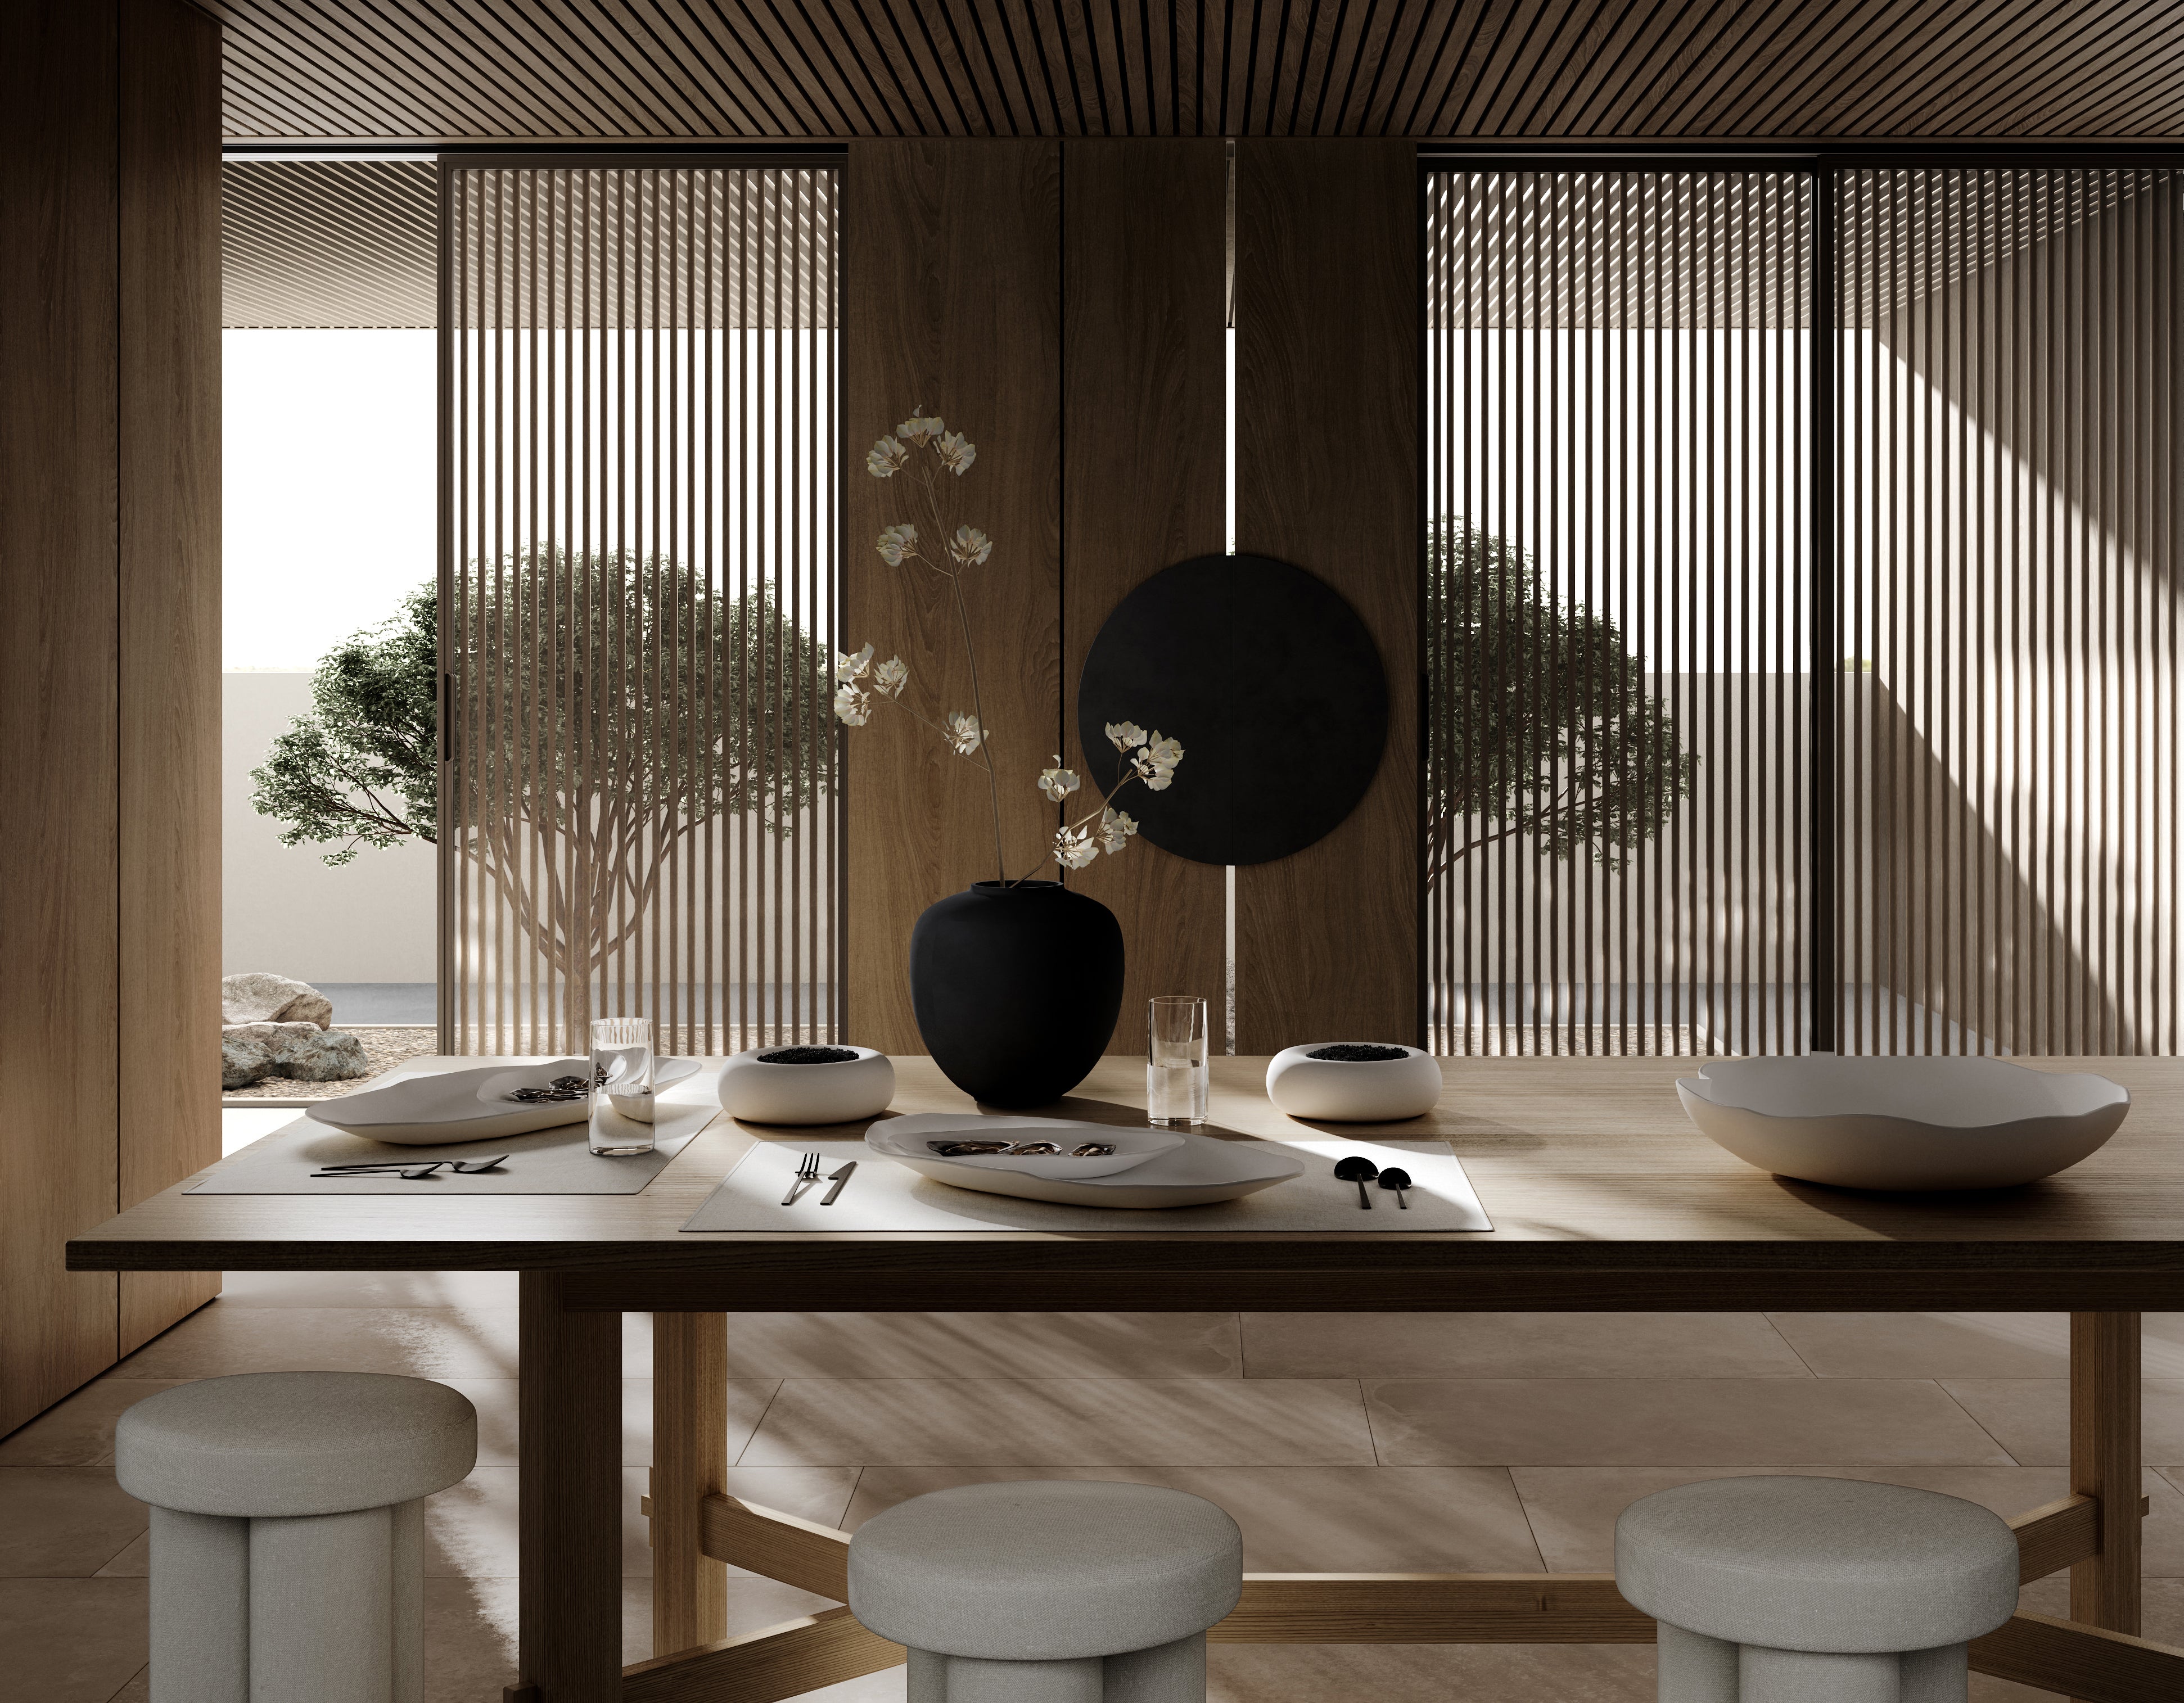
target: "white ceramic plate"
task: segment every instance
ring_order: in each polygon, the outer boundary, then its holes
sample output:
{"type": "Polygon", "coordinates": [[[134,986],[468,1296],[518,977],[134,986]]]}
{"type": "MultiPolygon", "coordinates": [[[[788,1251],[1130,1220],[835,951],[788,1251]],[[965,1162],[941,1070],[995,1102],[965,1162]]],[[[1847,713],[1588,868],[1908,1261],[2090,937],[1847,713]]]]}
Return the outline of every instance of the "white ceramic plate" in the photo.
{"type": "Polygon", "coordinates": [[[1708,1062],[1697,1077],[1678,1080],[1678,1091],[1686,1112],[1702,1133],[1737,1157],[1775,1174],[1836,1186],[1905,1191],[1997,1188],[2032,1183],[2082,1160],[2109,1140],[2129,1110],[2128,1091],[2097,1074],[2041,1071],[1991,1058],[1847,1056],[1814,1055],[1708,1062]]]}
{"type": "MultiPolygon", "coordinates": [[[[1017,1126],[1097,1130],[1085,1139],[1110,1139],[1120,1134],[1162,1134],[1176,1137],[1176,1144],[1118,1172],[1095,1177],[1040,1176],[1022,1169],[978,1169],[978,1160],[952,1160],[891,1149],[873,1141],[877,1131],[915,1121],[909,1117],[883,1121],[866,1134],[866,1144],[874,1152],[940,1182],[972,1191],[1095,1207],[1141,1210],[1203,1205],[1239,1198],[1295,1178],[1306,1170],[1303,1161],[1285,1149],[1263,1144],[1224,1140],[1183,1131],[1122,1132],[1108,1127],[1027,1118],[947,1119],[950,1127],[963,1133],[973,1121],[982,1130],[1017,1126]]],[[[936,1138],[912,1131],[917,1140],[936,1138]]]]}
{"type": "Polygon", "coordinates": [[[1182,1134],[1168,1129],[1116,1127],[1077,1121],[1006,1116],[983,1116],[974,1114],[918,1114],[876,1121],[866,1132],[866,1144],[876,1153],[900,1161],[938,1160],[928,1144],[951,1138],[1003,1139],[1017,1142],[1052,1140],[1066,1149],[1058,1155],[972,1155],[943,1160],[952,1166],[1082,1182],[1130,1170],[1183,1144],[1182,1134]],[[1081,1158],[1071,1156],[1066,1149],[1090,1141],[1113,1146],[1112,1155],[1081,1158]]]}
{"type": "MultiPolygon", "coordinates": [[[[515,1088],[547,1086],[554,1077],[590,1074],[589,1059],[581,1057],[414,1076],[309,1106],[305,1117],[354,1135],[393,1144],[427,1145],[502,1138],[588,1119],[591,1099],[538,1104],[510,1103],[504,1096],[515,1088]]],[[[703,1066],[699,1060],[656,1059],[654,1083],[656,1090],[692,1077],[703,1066]]]]}

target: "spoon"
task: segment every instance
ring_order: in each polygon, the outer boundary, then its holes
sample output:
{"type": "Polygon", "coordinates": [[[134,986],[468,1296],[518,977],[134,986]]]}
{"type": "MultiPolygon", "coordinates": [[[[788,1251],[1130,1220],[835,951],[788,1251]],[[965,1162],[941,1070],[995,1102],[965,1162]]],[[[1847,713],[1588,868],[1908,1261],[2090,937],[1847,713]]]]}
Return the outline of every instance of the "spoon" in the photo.
{"type": "Polygon", "coordinates": [[[1399,1167],[1389,1167],[1380,1171],[1378,1178],[1378,1187],[1397,1192],[1400,1210],[1407,1210],[1407,1189],[1413,1184],[1407,1172],[1399,1167]]]}
{"type": "Polygon", "coordinates": [[[1354,1182],[1357,1186],[1359,1206],[1363,1210],[1371,1210],[1371,1203],[1364,1184],[1379,1176],[1379,1169],[1373,1161],[1361,1155],[1349,1155],[1337,1160],[1334,1174],[1340,1180],[1354,1182]]]}

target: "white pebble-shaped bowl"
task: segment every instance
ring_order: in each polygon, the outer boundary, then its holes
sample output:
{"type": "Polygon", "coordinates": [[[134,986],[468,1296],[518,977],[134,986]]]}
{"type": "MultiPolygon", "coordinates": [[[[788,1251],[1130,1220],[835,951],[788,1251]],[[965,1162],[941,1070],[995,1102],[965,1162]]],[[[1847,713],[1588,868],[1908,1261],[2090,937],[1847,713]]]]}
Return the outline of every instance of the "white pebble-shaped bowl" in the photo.
{"type": "Polygon", "coordinates": [[[858,1055],[853,1060],[817,1064],[770,1064],[766,1055],[790,1050],[789,1044],[775,1044],[733,1055],[722,1067],[718,1091],[722,1109],[736,1119],[760,1123],[798,1126],[832,1125],[874,1117],[887,1109],[895,1090],[895,1073],[888,1055],[865,1047],[844,1047],[858,1055]]]}
{"type": "Polygon", "coordinates": [[[1815,1055],[1709,1062],[1696,1078],[1679,1079],[1678,1091],[1687,1114],[1704,1134],[1739,1159],[1781,1177],[1840,1187],[1896,1191],[1992,1188],[2025,1184],[2054,1174],[2090,1156],[2113,1135],[2130,1108],[2128,1091],[2097,1074],[2042,1071],[1991,1058],[1852,1056],[1815,1055]]]}
{"type": "Polygon", "coordinates": [[[1420,1116],[1436,1105],[1444,1088],[1439,1061],[1426,1051],[1394,1043],[1317,1042],[1284,1049],[1270,1060],[1265,1082],[1269,1099],[1279,1110],[1298,1119],[1378,1123],[1403,1121],[1420,1116]],[[1354,1062],[1311,1058],[1310,1053],[1340,1044],[1401,1047],[1402,1059],[1354,1062]]]}

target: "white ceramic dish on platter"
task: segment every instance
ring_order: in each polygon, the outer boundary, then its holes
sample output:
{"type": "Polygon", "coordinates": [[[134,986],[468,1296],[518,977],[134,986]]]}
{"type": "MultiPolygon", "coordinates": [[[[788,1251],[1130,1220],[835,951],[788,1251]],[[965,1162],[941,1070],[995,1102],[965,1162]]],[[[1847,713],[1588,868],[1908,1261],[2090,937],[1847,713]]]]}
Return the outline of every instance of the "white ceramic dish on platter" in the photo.
{"type": "Polygon", "coordinates": [[[2002,1188],[2037,1181],[2086,1159],[2110,1138],[2129,1109],[2128,1091],[2097,1074],[2042,1071],[1992,1058],[1848,1056],[1814,1055],[1708,1062],[1697,1077],[1678,1080],[1677,1089],[1687,1114],[1703,1133],[1737,1157],[1777,1175],[1836,1186],[1901,1192],[2002,1188]]]}
{"type": "MultiPolygon", "coordinates": [[[[592,1097],[560,1102],[515,1103],[504,1097],[515,1088],[547,1087],[557,1076],[589,1077],[593,1066],[585,1056],[521,1065],[421,1074],[309,1106],[305,1117],[354,1135],[397,1145],[430,1145],[502,1138],[589,1119],[592,1097]]],[[[662,1059],[655,1060],[655,1092],[695,1075],[703,1066],[698,1059],[662,1059]]]]}
{"type": "Polygon", "coordinates": [[[865,1137],[871,1151],[938,1181],[976,1192],[1104,1208],[1143,1210],[1203,1205],[1239,1198],[1302,1175],[1304,1162],[1283,1149],[1262,1144],[1223,1140],[1184,1131],[1134,1130],[1051,1119],[919,1115],[878,1121],[865,1137]],[[1061,1141],[1065,1130],[1075,1140],[1117,1141],[1120,1157],[1121,1138],[1160,1138],[1168,1144],[1135,1160],[1128,1168],[1099,1176],[1037,1175],[1027,1167],[1053,1160],[1012,1160],[996,1168],[992,1155],[948,1160],[925,1150],[922,1144],[949,1133],[1061,1141]]]}
{"type": "Polygon", "coordinates": [[[1011,1116],[983,1116],[974,1114],[916,1114],[874,1121],[866,1133],[866,1143],[875,1152],[902,1162],[938,1160],[955,1167],[1079,1181],[1116,1174],[1135,1167],[1182,1144],[1180,1133],[1167,1129],[1114,1127],[1075,1121],[1011,1116]],[[1065,1149],[1056,1155],[966,1155],[944,1160],[931,1150],[930,1143],[951,1139],[1053,1141],[1065,1149]],[[1113,1146],[1113,1154],[1074,1158],[1067,1151],[1071,1146],[1094,1142],[1113,1146]]]}

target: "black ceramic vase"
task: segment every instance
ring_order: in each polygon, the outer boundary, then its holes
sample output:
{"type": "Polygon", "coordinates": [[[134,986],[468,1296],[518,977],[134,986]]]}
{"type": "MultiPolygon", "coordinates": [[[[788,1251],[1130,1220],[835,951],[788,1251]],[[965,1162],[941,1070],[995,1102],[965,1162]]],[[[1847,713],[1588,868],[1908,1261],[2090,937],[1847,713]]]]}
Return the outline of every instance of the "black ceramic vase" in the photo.
{"type": "Polygon", "coordinates": [[[920,916],[911,936],[909,966],[915,1016],[927,1049],[951,1082],[982,1103],[1013,1110],[1044,1105],[1064,1096],[1089,1074],[1107,1046],[1118,1017],[1125,955],[1119,924],[1104,904],[1051,881],[1011,884],[983,882],[934,904],[920,916]]]}

